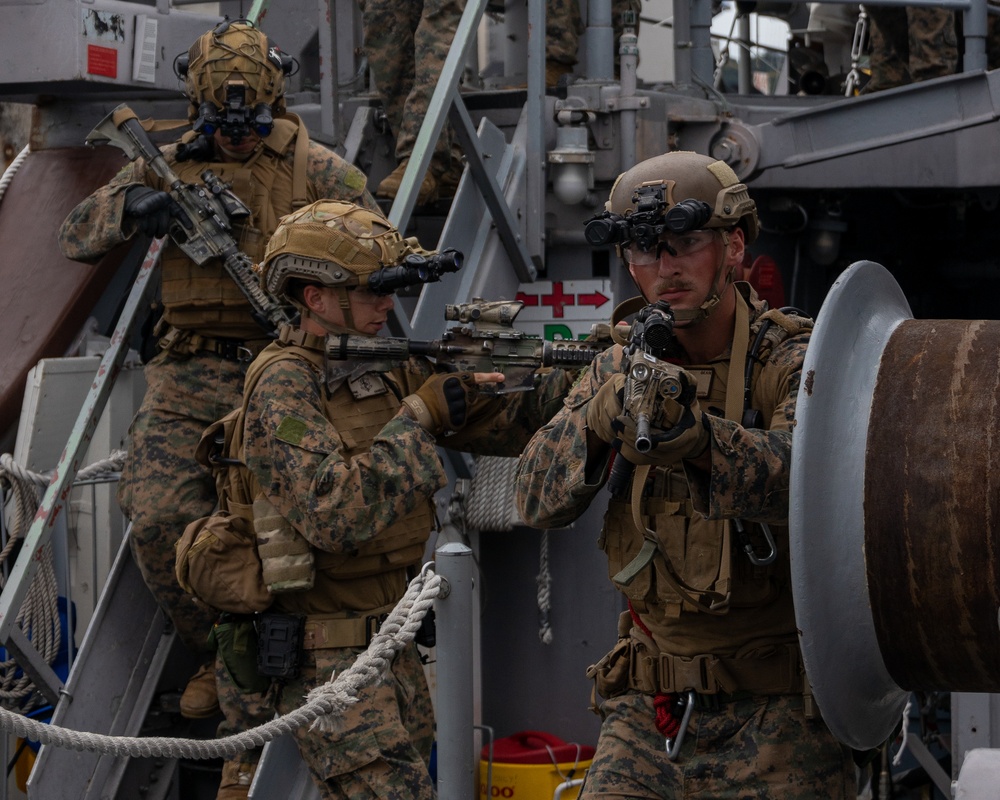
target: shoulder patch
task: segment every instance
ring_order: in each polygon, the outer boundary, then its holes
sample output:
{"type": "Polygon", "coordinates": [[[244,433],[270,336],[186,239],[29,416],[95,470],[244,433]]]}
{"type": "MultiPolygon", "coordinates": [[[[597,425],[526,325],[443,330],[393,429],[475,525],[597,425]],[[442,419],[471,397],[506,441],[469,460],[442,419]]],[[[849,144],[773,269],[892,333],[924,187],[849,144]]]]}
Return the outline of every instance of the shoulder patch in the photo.
{"type": "Polygon", "coordinates": [[[285,416],[274,433],[277,438],[290,444],[296,445],[300,444],[307,430],[307,424],[302,420],[298,418],[290,416],[285,416]]]}
{"type": "Polygon", "coordinates": [[[358,169],[352,168],[347,171],[344,177],[344,183],[350,188],[359,192],[366,188],[367,180],[364,174],[358,169]]]}

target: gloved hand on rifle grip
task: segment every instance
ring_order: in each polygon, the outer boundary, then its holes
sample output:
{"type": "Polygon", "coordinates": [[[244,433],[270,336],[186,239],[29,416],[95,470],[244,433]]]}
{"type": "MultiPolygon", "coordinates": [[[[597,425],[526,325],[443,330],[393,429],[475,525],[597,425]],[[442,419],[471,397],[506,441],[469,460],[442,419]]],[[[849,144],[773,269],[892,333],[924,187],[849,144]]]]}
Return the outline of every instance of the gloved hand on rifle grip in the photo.
{"type": "Polygon", "coordinates": [[[689,415],[685,414],[676,425],[667,430],[653,429],[649,431],[649,448],[640,450],[637,444],[637,427],[635,421],[623,415],[616,420],[618,438],[613,445],[626,460],[635,465],[643,465],[647,464],[668,466],[678,463],[682,460],[696,458],[705,452],[710,443],[710,434],[699,407],[689,415]]]}
{"type": "Polygon", "coordinates": [[[464,426],[468,418],[468,410],[478,393],[478,388],[474,374],[470,372],[440,373],[432,376],[425,381],[416,392],[406,397],[402,401],[419,424],[434,436],[438,436],[448,431],[458,431],[464,426]]]}
{"type": "Polygon", "coordinates": [[[613,422],[623,414],[623,406],[625,375],[617,372],[605,382],[588,404],[586,414],[586,422],[587,428],[603,441],[610,444],[617,438],[617,434],[613,428],[613,422]]]}
{"type": "Polygon", "coordinates": [[[171,218],[180,207],[168,193],[145,186],[132,186],[125,191],[124,214],[126,218],[132,221],[143,234],[156,238],[165,236],[168,231],[171,218]]]}

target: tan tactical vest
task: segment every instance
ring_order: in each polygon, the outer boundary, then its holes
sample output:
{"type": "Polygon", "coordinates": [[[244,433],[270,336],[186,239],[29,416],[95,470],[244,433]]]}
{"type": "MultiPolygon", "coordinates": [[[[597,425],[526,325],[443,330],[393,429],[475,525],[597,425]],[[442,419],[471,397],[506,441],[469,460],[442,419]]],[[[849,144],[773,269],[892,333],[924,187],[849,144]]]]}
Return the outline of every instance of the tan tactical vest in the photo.
{"type": "MultiPolygon", "coordinates": [[[[263,257],[264,248],[280,217],[310,202],[306,172],[308,160],[308,132],[294,114],[275,120],[273,132],[248,161],[238,163],[218,162],[210,163],[186,161],[172,164],[174,171],[184,183],[199,184],[203,170],[210,169],[246,203],[251,211],[250,219],[233,230],[241,251],[257,262],[263,257]]],[[[251,319],[247,299],[217,259],[202,266],[196,265],[172,242],[165,251],[162,261],[162,297],[165,321],[181,330],[196,330],[203,335],[239,339],[260,338],[261,328],[251,319]]]]}
{"type": "MultiPolygon", "coordinates": [[[[784,582],[788,573],[788,536],[786,527],[771,526],[779,557],[769,566],[754,566],[738,546],[730,520],[709,520],[693,510],[682,465],[674,467],[637,468],[632,480],[643,482],[635,490],[635,513],[631,496],[610,501],[601,542],[609,560],[609,572],[618,589],[624,593],[663,651],[682,656],[716,653],[735,642],[786,635],[794,626],[790,592],[784,582]],[[643,545],[650,541],[656,545],[651,558],[642,557],[643,545]],[[714,620],[708,626],[705,619],[710,613],[714,620]]],[[[781,400],[778,374],[765,362],[776,343],[795,333],[796,319],[782,315],[780,323],[772,326],[759,354],[752,384],[752,404],[768,421],[781,400]]],[[[709,364],[684,367],[699,378],[699,401],[702,409],[718,416],[738,416],[724,413],[731,363],[740,360],[727,358],[709,364]]],[[[745,522],[758,553],[768,552],[758,527],[745,522]]],[[[743,373],[731,377],[743,387],[743,373]]],[[[811,320],[803,320],[800,330],[811,326],[811,320]]],[[[763,315],[754,325],[754,334],[759,328],[763,315]]],[[[779,311],[766,314],[776,320],[779,311]]]]}
{"type": "MultiPolygon", "coordinates": [[[[379,585],[382,574],[402,571],[421,562],[434,520],[432,501],[427,501],[383,531],[377,539],[360,545],[352,553],[332,553],[313,548],[316,572],[314,587],[306,592],[293,592],[279,597],[282,609],[311,614],[338,611],[344,606],[359,608],[357,598],[377,595],[377,591],[365,591],[366,581],[379,585]],[[339,595],[349,591],[349,602],[339,595]]],[[[350,459],[368,450],[375,436],[398,411],[401,400],[389,386],[390,381],[404,386],[406,381],[396,379],[391,373],[367,373],[354,380],[343,382],[331,395],[324,391],[324,414],[336,426],[345,458],[350,459]]],[[[283,327],[279,343],[268,346],[248,369],[246,387],[255,385],[266,368],[277,361],[291,357],[304,359],[314,367],[319,383],[324,384],[324,358],[321,338],[283,327]]]]}

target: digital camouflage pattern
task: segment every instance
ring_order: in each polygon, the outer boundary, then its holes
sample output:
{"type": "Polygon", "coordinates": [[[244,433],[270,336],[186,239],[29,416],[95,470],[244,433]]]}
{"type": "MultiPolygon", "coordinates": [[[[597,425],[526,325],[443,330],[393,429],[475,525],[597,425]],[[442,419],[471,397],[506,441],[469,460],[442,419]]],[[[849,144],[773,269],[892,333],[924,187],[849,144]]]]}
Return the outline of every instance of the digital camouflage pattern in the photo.
{"type": "MultiPolygon", "coordinates": [[[[85,262],[95,260],[131,237],[132,232],[123,230],[125,189],[135,185],[145,184],[159,188],[157,176],[148,170],[142,158],[124,166],[108,184],[96,190],[73,209],[62,224],[59,234],[60,247],[67,258],[85,262]]],[[[378,210],[377,204],[366,188],[367,180],[363,172],[333,152],[314,142],[310,142],[308,166],[306,174],[316,198],[336,199],[356,203],[372,210],[378,210]]],[[[167,161],[173,166],[176,162],[176,145],[168,145],[161,148],[167,161]]],[[[275,209],[281,215],[293,209],[275,209]]],[[[286,157],[290,164],[292,155],[289,151],[286,157]]]]}
{"type": "Polygon", "coordinates": [[[603,722],[595,756],[580,796],[584,800],[642,798],[653,800],[771,800],[776,797],[785,800],[853,800],[857,796],[854,765],[849,748],[837,742],[821,720],[805,719],[802,696],[791,695],[763,696],[719,703],[716,708],[695,706],[676,762],[665,757],[663,735],[656,728],[652,696],[631,692],[604,702],[601,707],[603,722]]]}
{"type": "MultiPolygon", "coordinates": [[[[410,157],[465,6],[464,0],[411,0],[401,3],[396,0],[359,0],[362,13],[364,45],[377,90],[391,130],[396,138],[395,155],[398,163],[410,157]]],[[[435,146],[430,170],[437,176],[444,174],[452,165],[452,128],[446,123],[435,146]]]]}
{"type": "MultiPolygon", "coordinates": [[[[384,422],[367,448],[347,457],[352,431],[338,428],[326,415],[326,378],[303,357],[276,361],[266,366],[249,397],[244,432],[244,460],[273,506],[316,548],[318,572],[314,589],[275,595],[274,611],[321,609],[321,613],[364,612],[398,603],[409,580],[405,569],[386,566],[382,573],[332,582],[323,575],[323,559],[342,553],[346,558],[430,499],[448,481],[436,446],[441,445],[488,455],[516,455],[541,424],[559,409],[573,376],[563,371],[544,371],[535,391],[510,394],[500,399],[481,398],[473,403],[467,427],[458,433],[436,439],[398,407],[401,398],[417,389],[437,368],[420,357],[369,380],[363,366],[358,371],[359,385],[374,386],[383,381],[392,387],[393,402],[386,405],[384,422]]],[[[335,736],[304,729],[296,733],[299,748],[326,798],[402,797],[429,798],[435,796],[426,769],[433,735],[433,712],[421,665],[413,647],[399,657],[393,667],[393,680],[364,691],[335,736]]],[[[347,647],[305,651],[306,659],[315,659],[316,671],[281,688],[277,710],[286,712],[301,705],[306,690],[352,665],[360,649],[347,647]]],[[[226,691],[227,720],[241,716],[245,722],[266,713],[267,697],[252,692],[242,704],[226,691]]],[[[343,382],[334,392],[351,391],[343,382]]],[[[220,682],[235,682],[220,672],[220,682]]],[[[365,418],[370,426],[382,422],[365,418]]]]}
{"type": "Polygon", "coordinates": [[[208,637],[215,615],[180,588],[175,575],[175,544],[188,522],[212,513],[216,503],[215,481],[194,458],[194,450],[204,430],[242,400],[243,365],[207,353],[181,358],[162,353],[145,367],[147,390],[141,407],[130,427],[128,455],[123,466],[118,499],[132,521],[130,546],[147,586],[168,614],[186,647],[195,651],[209,651],[208,637]]]}
{"type": "MultiPolygon", "coordinates": [[[[174,573],[175,545],[188,522],[213,512],[216,501],[214,477],[193,457],[203,430],[242,403],[243,365],[206,352],[180,356],[161,353],[146,366],[147,393],[129,431],[128,455],[119,486],[118,498],[124,512],[132,520],[131,548],[148,586],[174,624],[183,642],[194,651],[209,651],[208,637],[214,617],[179,588],[174,573]]],[[[133,235],[122,228],[125,189],[132,185],[159,180],[140,159],[125,166],[107,185],[98,189],[76,207],[65,220],[59,234],[60,247],[68,258],[84,261],[95,260],[133,235]]],[[[311,141],[306,175],[310,193],[358,203],[375,210],[378,206],[365,187],[365,175],[331,151],[311,141]]],[[[174,162],[176,145],[163,147],[166,160],[174,162]]],[[[291,169],[292,151],[287,151],[286,159],[291,169]]],[[[246,323],[252,324],[247,304],[246,323]]],[[[275,213],[288,213],[289,209],[275,209],[275,213]]]]}
{"type": "MultiPolygon", "coordinates": [[[[571,66],[577,64],[580,36],[586,31],[581,12],[581,3],[587,0],[547,0],[546,11],[546,60],[571,66]]],[[[614,40],[614,62],[617,68],[619,60],[618,48],[620,36],[623,32],[622,15],[624,11],[631,9],[636,12],[635,34],[639,33],[639,13],[641,9],[641,0],[612,0],[612,24],[614,40]]]]}
{"type": "MultiPolygon", "coordinates": [[[[709,436],[710,473],[683,462],[645,485],[642,521],[653,529],[654,555],[631,580],[614,582],[627,597],[638,622],[620,632],[626,646],[616,670],[601,673],[598,685],[610,697],[597,753],[583,797],[827,797],[827,785],[842,786],[841,772],[853,774],[853,765],[822,724],[784,717],[783,710],[797,703],[801,717],[802,685],[791,594],[787,528],[789,474],[795,407],[809,334],[808,327],[777,342],[754,377],[752,406],[763,411],[765,429],[748,429],[722,416],[723,411],[702,400],[709,436]],[[719,521],[734,518],[771,525],[779,556],[769,567],[753,567],[734,541],[731,554],[731,603],[722,614],[708,614],[679,599],[666,577],[666,551],[677,573],[721,577],[725,550],[703,534],[719,521]],[[664,737],[656,730],[653,700],[656,684],[646,665],[670,664],[677,684],[660,691],[711,691],[760,693],[746,705],[696,714],[694,727],[676,765],[664,758],[664,737]],[[815,762],[803,762],[766,757],[775,772],[761,776],[759,754],[769,745],[787,749],[790,743],[815,762]],[[739,725],[724,733],[729,713],[759,720],[738,734],[739,725]],[[767,794],[778,782],[790,790],[767,794]],[[765,708],[774,708],[775,717],[761,716],[765,708]],[[689,670],[684,664],[704,664],[704,669],[689,670]]],[[[593,362],[567,396],[563,409],[532,438],[519,463],[516,480],[517,505],[526,523],[539,528],[566,526],[580,516],[603,487],[607,474],[585,476],[587,407],[600,387],[623,368],[623,349],[617,345],[593,362]]],[[[600,543],[609,556],[609,574],[614,575],[631,561],[647,538],[633,528],[631,501],[611,499],[600,543]]],[[[749,304],[750,343],[766,306],[745,283],[735,285],[749,304]]],[[[709,395],[726,397],[724,385],[709,395]]],[[[729,364],[728,350],[716,361],[729,364]]],[[[683,365],[688,371],[712,365],[683,365]]],[[[832,797],[847,797],[840,788],[832,797]]]]}
{"type": "Polygon", "coordinates": [[[864,88],[864,93],[870,93],[939,76],[954,74],[958,70],[959,56],[954,12],[949,9],[918,7],[897,7],[865,6],[872,21],[870,40],[870,56],[871,78],[864,88]]]}

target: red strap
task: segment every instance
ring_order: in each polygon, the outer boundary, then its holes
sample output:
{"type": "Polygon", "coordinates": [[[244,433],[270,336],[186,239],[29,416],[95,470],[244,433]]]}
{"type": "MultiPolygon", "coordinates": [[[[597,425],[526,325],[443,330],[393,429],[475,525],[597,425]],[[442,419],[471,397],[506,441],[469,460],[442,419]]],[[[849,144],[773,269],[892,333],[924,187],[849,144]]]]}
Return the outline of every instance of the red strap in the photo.
{"type": "MultiPolygon", "coordinates": [[[[672,709],[678,697],[675,693],[658,693],[654,695],[655,722],[657,730],[667,739],[674,739],[680,731],[680,722],[673,713],[672,709]]],[[[652,639],[652,634],[629,602],[628,607],[633,623],[648,636],[652,639]]]]}

